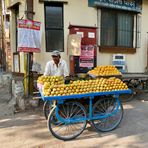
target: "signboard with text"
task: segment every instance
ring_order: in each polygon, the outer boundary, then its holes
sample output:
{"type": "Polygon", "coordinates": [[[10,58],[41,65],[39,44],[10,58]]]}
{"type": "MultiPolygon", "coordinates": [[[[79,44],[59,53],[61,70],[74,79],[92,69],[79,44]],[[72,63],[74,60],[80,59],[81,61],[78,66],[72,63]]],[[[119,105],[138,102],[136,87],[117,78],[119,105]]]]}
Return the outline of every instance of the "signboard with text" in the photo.
{"type": "Polygon", "coordinates": [[[81,55],[79,59],[79,66],[82,67],[94,67],[94,46],[92,45],[83,45],[81,48],[81,55]]]}
{"type": "Polygon", "coordinates": [[[83,57],[81,56],[79,60],[79,66],[82,67],[94,67],[94,58],[92,57],[83,57]]]}
{"type": "Polygon", "coordinates": [[[40,52],[41,46],[41,22],[34,21],[30,20],[23,20],[19,19],[18,22],[18,51],[25,52],[40,52]]]}
{"type": "Polygon", "coordinates": [[[132,11],[139,12],[143,11],[142,10],[142,0],[88,0],[88,5],[91,7],[104,7],[111,8],[120,9],[132,11]]]}

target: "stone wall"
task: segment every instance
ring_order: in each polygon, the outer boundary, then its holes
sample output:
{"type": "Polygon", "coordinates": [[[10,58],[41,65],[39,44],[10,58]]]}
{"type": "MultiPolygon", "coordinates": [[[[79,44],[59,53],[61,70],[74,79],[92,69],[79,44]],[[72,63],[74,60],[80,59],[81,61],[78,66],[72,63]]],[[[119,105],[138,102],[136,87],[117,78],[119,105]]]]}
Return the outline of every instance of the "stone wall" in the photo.
{"type": "Polygon", "coordinates": [[[13,97],[12,92],[12,75],[7,73],[3,74],[5,73],[0,73],[0,117],[9,115],[13,115],[14,114],[16,101],[15,97],[13,97]]]}

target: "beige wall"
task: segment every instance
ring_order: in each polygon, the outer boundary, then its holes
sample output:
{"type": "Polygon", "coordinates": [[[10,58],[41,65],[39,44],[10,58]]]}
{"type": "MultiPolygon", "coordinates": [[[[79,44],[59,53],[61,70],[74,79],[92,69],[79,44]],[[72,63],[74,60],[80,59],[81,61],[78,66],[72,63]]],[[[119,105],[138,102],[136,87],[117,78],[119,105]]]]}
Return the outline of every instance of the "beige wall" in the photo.
{"type": "MultiPolygon", "coordinates": [[[[67,0],[69,4],[64,4],[64,31],[65,29],[64,36],[65,40],[64,47],[64,52],[62,52],[62,58],[68,61],[69,63],[69,59],[67,53],[66,55],[67,47],[67,36],[69,31],[68,28],[69,24],[75,25],[94,26],[100,26],[99,20],[97,24],[97,18],[100,14],[99,12],[97,16],[97,10],[96,8],[88,7],[88,0],[67,0]]],[[[144,0],[143,4],[142,17],[141,41],[141,48],[137,48],[136,53],[134,54],[126,54],[126,60],[128,71],[129,72],[144,72],[145,70],[147,59],[147,44],[148,36],[147,38],[148,26],[148,20],[147,22],[148,16],[148,1],[144,0]]],[[[42,44],[41,48],[42,52],[40,53],[34,53],[34,61],[38,61],[42,66],[42,72],[44,71],[45,65],[47,61],[51,59],[50,53],[48,52],[44,52],[46,51],[45,42],[45,28],[44,23],[45,25],[44,18],[44,3],[38,3],[38,0],[34,0],[34,10],[35,14],[34,16],[34,20],[43,22],[42,23],[42,44]]],[[[103,53],[99,53],[99,51],[97,48],[97,65],[106,65],[111,64],[112,56],[112,54],[103,53]]],[[[25,0],[21,0],[21,4],[19,8],[20,10],[20,17],[22,17],[24,13],[25,0]]],[[[15,49],[14,41],[14,37],[13,30],[11,33],[12,49],[15,49]]],[[[22,66],[24,61],[22,57],[21,66],[22,66]]],[[[11,29],[14,27],[12,22],[11,28],[11,29]]],[[[13,22],[13,13],[12,15],[12,20],[13,22]]],[[[21,70],[23,73],[23,66],[21,70]]],[[[23,58],[23,53],[22,56],[23,58]]]]}
{"type": "MultiPolygon", "coordinates": [[[[15,17],[15,13],[14,9],[11,9],[11,13],[10,24],[10,36],[11,48],[12,52],[15,52],[16,52],[16,31],[15,26],[16,28],[15,17]]],[[[11,0],[10,3],[10,5],[12,5],[18,2],[21,2],[19,6],[19,18],[24,18],[25,20],[25,14],[24,14],[26,6],[25,8],[25,1],[27,0],[11,0]]],[[[20,68],[20,72],[24,72],[24,53],[20,53],[20,66],[21,64],[20,68]]],[[[13,63],[12,65],[12,70],[13,68],[13,63]]],[[[13,58],[12,59],[12,64],[13,62],[13,58]]],[[[12,53],[12,57],[13,57],[13,53],[12,53]]]]}
{"type": "MultiPolygon", "coordinates": [[[[147,48],[148,36],[147,31],[148,33],[148,14],[147,16],[148,12],[148,1],[146,0],[144,0],[143,5],[142,14],[140,14],[141,16],[141,21],[142,19],[141,26],[141,47],[136,49],[136,53],[134,54],[124,54],[126,55],[126,59],[127,67],[128,72],[145,72],[146,65],[147,59],[147,48]]],[[[103,65],[110,64],[112,59],[112,54],[98,53],[98,63],[96,64],[101,65],[103,65]]]]}
{"type": "MultiPolygon", "coordinates": [[[[96,26],[97,24],[97,14],[95,9],[93,8],[88,7],[88,3],[87,0],[68,0],[68,4],[64,4],[64,40],[65,38],[64,45],[64,52],[62,52],[62,58],[66,60],[69,65],[69,57],[67,54],[67,36],[69,32],[68,28],[69,24],[76,25],[92,26],[96,26]]],[[[44,3],[37,3],[36,0],[34,0],[34,12],[35,10],[34,20],[41,21],[42,23],[42,51],[43,52],[34,54],[34,60],[40,62],[42,65],[42,72],[44,71],[45,65],[47,61],[51,59],[50,53],[49,52],[45,52],[45,30],[44,23],[45,25],[44,18],[44,3]],[[41,11],[38,11],[39,10],[41,11]]]]}

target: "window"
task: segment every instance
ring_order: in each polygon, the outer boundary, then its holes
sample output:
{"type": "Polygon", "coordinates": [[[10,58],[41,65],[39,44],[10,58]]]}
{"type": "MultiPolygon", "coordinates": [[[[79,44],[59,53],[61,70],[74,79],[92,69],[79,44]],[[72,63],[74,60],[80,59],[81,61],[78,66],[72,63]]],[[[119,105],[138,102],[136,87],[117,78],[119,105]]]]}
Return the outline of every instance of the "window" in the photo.
{"type": "Polygon", "coordinates": [[[102,9],[101,14],[101,46],[119,47],[132,48],[133,48],[133,44],[134,26],[134,14],[127,11],[122,11],[106,9],[102,9]]]}
{"type": "Polygon", "coordinates": [[[45,23],[46,39],[46,52],[50,52],[54,50],[55,49],[60,50],[58,51],[63,51],[64,49],[64,36],[63,19],[63,4],[61,3],[47,3],[49,4],[45,4],[45,23]]]}

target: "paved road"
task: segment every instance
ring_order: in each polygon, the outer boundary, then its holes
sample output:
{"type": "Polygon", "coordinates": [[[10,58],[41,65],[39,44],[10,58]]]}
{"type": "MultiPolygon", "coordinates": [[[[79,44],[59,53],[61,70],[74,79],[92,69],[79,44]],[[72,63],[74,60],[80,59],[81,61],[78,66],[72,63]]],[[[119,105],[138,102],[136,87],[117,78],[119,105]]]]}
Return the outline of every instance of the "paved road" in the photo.
{"type": "Polygon", "coordinates": [[[148,148],[148,101],[136,100],[124,105],[124,117],[119,127],[112,132],[104,133],[98,133],[93,129],[88,126],[84,133],[74,140],[65,142],[57,139],[52,136],[48,131],[45,120],[42,114],[42,111],[38,109],[30,111],[27,111],[23,113],[18,113],[14,116],[10,118],[2,119],[0,121],[0,148],[51,148],[107,148],[116,148],[114,147],[121,148],[148,148]]]}

